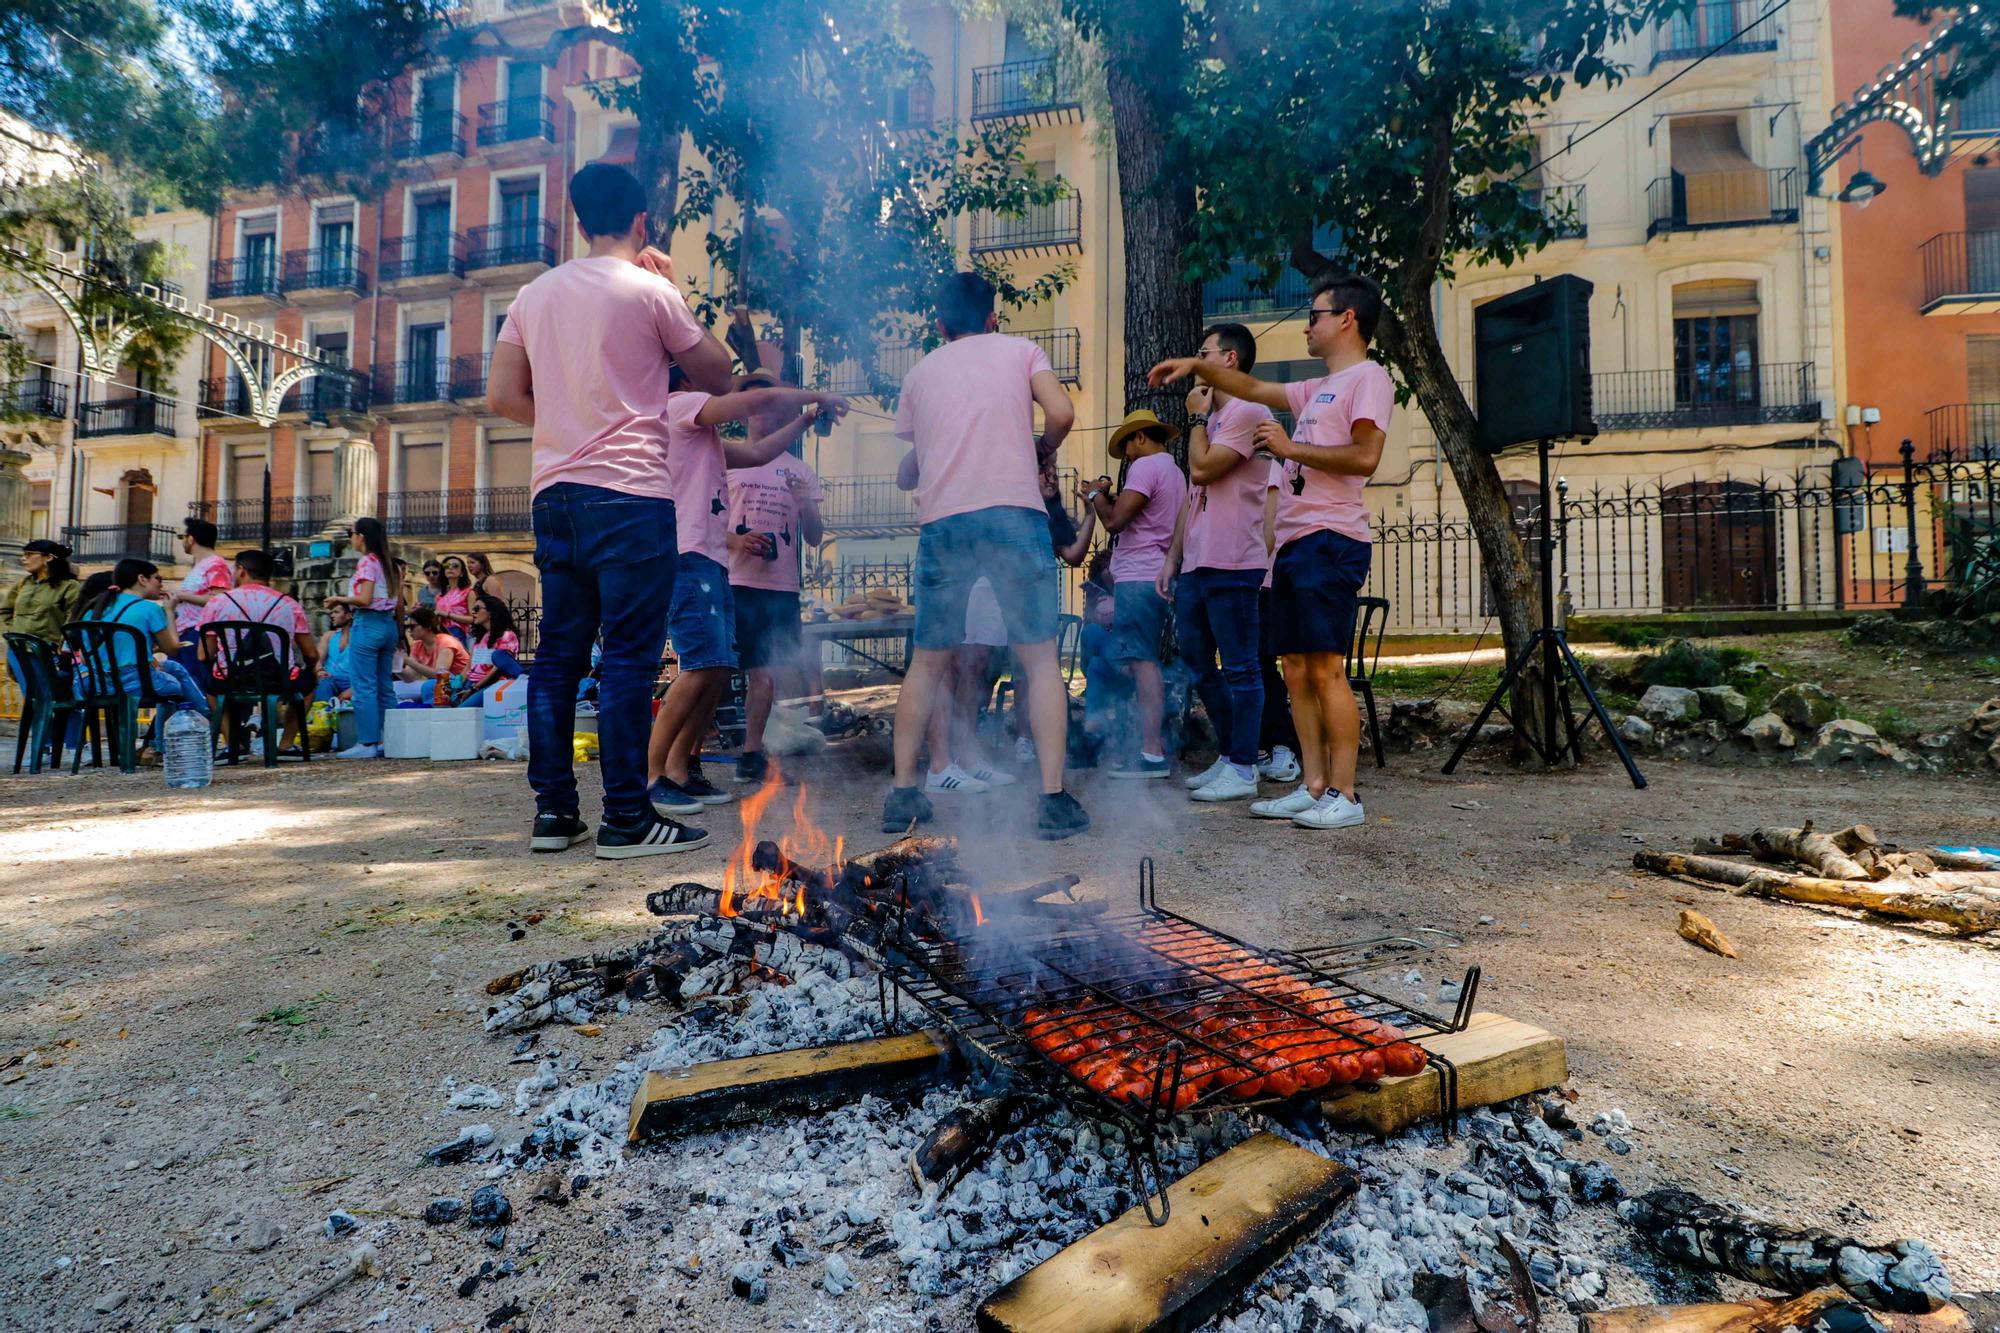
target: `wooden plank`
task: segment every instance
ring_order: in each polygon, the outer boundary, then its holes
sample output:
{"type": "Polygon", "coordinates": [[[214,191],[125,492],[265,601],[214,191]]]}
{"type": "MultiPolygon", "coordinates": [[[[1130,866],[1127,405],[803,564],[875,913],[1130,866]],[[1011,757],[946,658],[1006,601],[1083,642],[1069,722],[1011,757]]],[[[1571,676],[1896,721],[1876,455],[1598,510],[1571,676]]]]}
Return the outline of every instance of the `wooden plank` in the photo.
{"type": "MultiPolygon", "coordinates": [[[[1780,1302],[1760,1298],[1742,1302],[1684,1305],[1646,1305],[1583,1313],[1580,1320],[1584,1333],[1714,1333],[1743,1318],[1768,1315],[1780,1302]]],[[[1974,1324],[1965,1311],[1949,1303],[1936,1311],[1920,1314],[1902,1314],[1872,1311],[1871,1316],[1895,1333],[1974,1333],[1974,1324]]]]}
{"type": "Polygon", "coordinates": [[[950,1072],[953,1050],[942,1033],[927,1032],[850,1042],[705,1063],[679,1069],[649,1073],[633,1098],[627,1136],[634,1142],[670,1134],[701,1132],[727,1125],[821,1109],[850,1101],[865,1094],[892,1095],[942,1079],[950,1072]]]}
{"type": "Polygon", "coordinates": [[[1153,1226],[1138,1206],[1004,1286],[979,1307],[976,1326],[983,1333],[1176,1333],[1200,1327],[1351,1195],[1359,1183],[1351,1170],[1263,1132],[1212,1160],[1167,1188],[1171,1216],[1163,1227],[1153,1226]]]}
{"type": "MultiPolygon", "coordinates": [[[[1464,1031],[1423,1038],[1417,1043],[1451,1061],[1458,1070],[1458,1101],[1461,1109],[1488,1105],[1561,1084],[1569,1077],[1563,1040],[1541,1028],[1493,1013],[1474,1013],[1464,1031]]],[[[1429,1067],[1417,1075],[1384,1078],[1377,1089],[1351,1092],[1322,1103],[1323,1112],[1333,1123],[1389,1134],[1439,1112],[1440,1102],[1440,1073],[1429,1067]]]]}

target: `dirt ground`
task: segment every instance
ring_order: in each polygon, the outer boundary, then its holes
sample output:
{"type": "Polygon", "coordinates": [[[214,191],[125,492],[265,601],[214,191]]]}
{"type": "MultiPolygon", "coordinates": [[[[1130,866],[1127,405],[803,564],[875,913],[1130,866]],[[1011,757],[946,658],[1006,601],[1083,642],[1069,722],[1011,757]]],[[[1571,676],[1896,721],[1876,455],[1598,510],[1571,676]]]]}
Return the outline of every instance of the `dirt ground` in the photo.
{"type": "MultiPolygon", "coordinates": [[[[453,1290],[491,1252],[465,1228],[426,1228],[418,1218],[432,1196],[470,1192],[473,1169],[422,1167],[419,1151],[484,1118],[509,1142],[526,1128],[511,1112],[448,1113],[440,1083],[449,1076],[507,1089],[531,1067],[507,1064],[514,1040],[481,1033],[482,983],[510,967],[650,931],[643,891],[674,879],[713,877],[739,829],[733,807],[710,818],[718,846],[675,858],[622,864],[525,852],[529,801],[518,765],[314,765],[224,772],[205,793],[167,792],[158,773],[0,778],[0,1060],[0,1161],[0,1324],[23,1329],[222,1327],[320,1279],[353,1242],[323,1236],[328,1211],[349,1210],[379,1246],[383,1276],[347,1284],[288,1328],[432,1327],[478,1327],[504,1294],[541,1328],[707,1327],[630,1296],[648,1247],[607,1243],[631,1215],[599,1186],[567,1210],[536,1210],[537,1255],[503,1292],[460,1301],[453,1290]],[[411,1287],[432,1292],[422,1321],[407,1315],[411,1287]]],[[[1736,898],[1634,873],[1631,852],[1763,823],[1866,821],[1903,844],[2000,843],[2000,786],[1988,781],[1653,765],[1643,793],[1607,767],[1543,776],[1474,767],[1442,778],[1433,755],[1363,772],[1368,826],[1326,835],[1248,820],[1238,807],[1192,807],[1166,784],[1082,783],[1097,832],[1048,845],[1006,833],[1030,798],[1008,793],[943,809],[939,827],[965,833],[996,878],[1076,871],[1090,894],[1131,894],[1140,855],[1157,858],[1162,903],[1226,929],[1293,946],[1437,926],[1465,937],[1457,956],[1483,965],[1482,1004],[1563,1034],[1583,1111],[1621,1106],[1637,1128],[1620,1171],[1636,1189],[1665,1180],[1844,1232],[1928,1239],[1966,1292],[2000,1288],[2000,949],[1817,909],[1736,898]],[[1699,951],[1674,933],[1684,903],[1711,915],[1742,952],[1734,961],[1699,951]]],[[[878,752],[850,750],[797,764],[816,820],[869,846],[883,786],[878,752]]],[[[559,1034],[603,1072],[661,1021],[644,1006],[594,1039],[559,1034]]],[[[794,1327],[781,1308],[736,1304],[731,1330],[794,1327]]]]}

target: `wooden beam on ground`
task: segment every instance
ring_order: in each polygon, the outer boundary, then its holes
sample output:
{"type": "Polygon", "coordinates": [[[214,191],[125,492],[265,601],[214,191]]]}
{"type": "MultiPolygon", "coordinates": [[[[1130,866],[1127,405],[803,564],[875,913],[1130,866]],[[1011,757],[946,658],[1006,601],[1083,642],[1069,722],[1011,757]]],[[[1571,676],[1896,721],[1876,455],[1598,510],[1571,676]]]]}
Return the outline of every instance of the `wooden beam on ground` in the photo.
{"type": "Polygon", "coordinates": [[[649,1073],[633,1098],[627,1135],[633,1143],[672,1134],[702,1132],[729,1125],[818,1110],[852,1101],[866,1094],[889,1096],[945,1079],[950,1072],[953,1051],[943,1034],[927,1031],[905,1035],[841,1043],[700,1064],[681,1069],[649,1073]]]}
{"type": "Polygon", "coordinates": [[[1207,1163],[1167,1188],[1171,1216],[1164,1226],[1153,1226],[1138,1206],[1003,1287],[978,1307],[976,1327],[983,1333],[1182,1333],[1204,1324],[1355,1192],[1359,1181],[1349,1169],[1263,1132],[1207,1163]]]}
{"type": "MultiPolygon", "coordinates": [[[[1582,1314],[1581,1322],[1584,1333],[1718,1333],[1746,1318],[1769,1317],[1782,1303],[1767,1299],[1755,1299],[1743,1302],[1683,1305],[1650,1305],[1619,1308],[1582,1314]]],[[[1906,1314],[1871,1311],[1872,1317],[1887,1326],[1891,1333],[1974,1333],[1974,1326],[1966,1312],[1954,1305],[1946,1305],[1935,1311],[1922,1314],[1906,1314]]]]}
{"type": "MultiPolygon", "coordinates": [[[[1460,1109],[1489,1105],[1562,1084],[1569,1078],[1564,1041],[1543,1029],[1490,1012],[1474,1013],[1464,1031],[1420,1038],[1417,1044],[1451,1061],[1458,1073],[1458,1104],[1460,1109]]],[[[1440,1111],[1440,1072],[1433,1066],[1413,1076],[1384,1077],[1375,1089],[1351,1091],[1323,1102],[1322,1113],[1333,1123],[1389,1134],[1440,1111]]]]}

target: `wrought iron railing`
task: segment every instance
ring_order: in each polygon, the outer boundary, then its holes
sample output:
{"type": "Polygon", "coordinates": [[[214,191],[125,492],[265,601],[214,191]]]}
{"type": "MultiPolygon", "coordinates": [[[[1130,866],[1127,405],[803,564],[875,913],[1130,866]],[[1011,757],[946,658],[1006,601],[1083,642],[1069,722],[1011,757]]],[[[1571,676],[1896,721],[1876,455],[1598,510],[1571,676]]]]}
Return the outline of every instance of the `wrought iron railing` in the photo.
{"type": "MultiPolygon", "coordinates": [[[[335,515],[332,496],[273,495],[270,506],[270,536],[275,540],[298,540],[315,535],[326,528],[335,515]]],[[[261,497],[215,501],[196,501],[189,505],[190,516],[207,518],[217,525],[219,541],[228,543],[262,541],[265,527],[265,508],[261,497]]]]}
{"type": "Polygon", "coordinates": [[[513,98],[480,104],[477,109],[476,143],[481,147],[536,138],[554,142],[557,105],[554,100],[545,96],[513,98]]]}
{"type": "Polygon", "coordinates": [[[1953,110],[1952,127],[1955,134],[1987,134],[2000,129],[2000,75],[1996,75],[1968,93],[1953,110]]]}
{"type": "Polygon", "coordinates": [[[454,377],[451,390],[453,400],[481,399],[486,396],[491,353],[478,355],[469,355],[455,358],[453,370],[454,377]]]}
{"type": "Polygon", "coordinates": [[[547,266],[555,265],[557,252],[557,227],[550,219],[533,219],[476,227],[468,232],[469,251],[466,263],[468,268],[476,269],[528,263],[538,263],[547,266]]]}
{"type": "Polygon", "coordinates": [[[389,530],[399,536],[428,536],[528,532],[532,527],[530,488],[524,486],[456,490],[389,492],[382,495],[382,513],[389,530]]]}
{"type": "Polygon", "coordinates": [[[380,147],[381,127],[378,123],[367,127],[336,129],[320,126],[300,136],[297,164],[300,173],[311,175],[329,175],[360,169],[380,147]]]}
{"type": "Polygon", "coordinates": [[[824,499],[820,507],[825,530],[832,534],[916,532],[915,494],[899,488],[892,474],[823,479],[824,499]]]}
{"type": "Polygon", "coordinates": [[[1073,327],[1031,330],[1007,330],[1011,334],[1035,342],[1048,358],[1059,379],[1070,384],[1080,383],[1080,331],[1073,327]]]}
{"type": "Polygon", "coordinates": [[[1799,178],[1796,168],[1775,168],[1766,170],[1766,210],[1744,209],[1738,215],[1719,218],[1691,217],[1687,201],[1687,176],[1678,172],[1653,180],[1648,187],[1649,222],[1648,237],[1671,232],[1683,232],[1796,222],[1800,203],[1799,178]]]}
{"type": "Polygon", "coordinates": [[[1926,411],[1930,453],[1939,456],[1961,456],[1977,460],[2000,456],[2000,402],[1977,402],[1945,405],[1926,411]]]}
{"type": "Polygon", "coordinates": [[[1603,372],[1592,375],[1592,412],[1600,430],[1615,431],[1819,421],[1822,407],[1815,389],[1813,362],[1763,364],[1741,368],[1730,365],[1667,370],[1603,372]]]}
{"type": "Polygon", "coordinates": [[[1707,56],[1775,51],[1780,31],[1774,14],[1759,17],[1768,6],[1761,0],[1699,0],[1689,9],[1670,18],[1656,30],[1651,68],[1668,61],[1692,59],[1707,56]]]}
{"type": "Polygon", "coordinates": [[[197,418],[229,416],[249,418],[252,414],[252,405],[248,386],[235,376],[205,378],[199,382],[197,405],[197,418]]]}
{"type": "Polygon", "coordinates": [[[382,244],[379,280],[384,284],[408,279],[426,277],[463,277],[465,270],[466,237],[459,232],[432,232],[387,239],[382,244]]]}
{"type": "Polygon", "coordinates": [[[971,252],[990,253],[1017,250],[1035,251],[1081,248],[1081,200],[1075,189],[1070,187],[1064,195],[1047,204],[1030,206],[1018,215],[985,210],[974,213],[971,223],[971,252]]]}
{"type": "Polygon", "coordinates": [[[292,250],[285,253],[283,287],[288,292],[318,289],[336,289],[360,296],[367,292],[369,252],[363,248],[351,246],[345,248],[292,250]]]}
{"type": "Polygon", "coordinates": [[[78,428],[78,438],[150,433],[172,436],[176,434],[176,404],[173,400],[142,392],[131,397],[83,403],[78,428]]]}
{"type": "Polygon", "coordinates": [[[1557,239],[1580,239],[1588,235],[1585,188],[1584,184],[1566,184],[1524,191],[1528,204],[1542,212],[1551,226],[1557,239]]]}
{"type": "Polygon", "coordinates": [[[1924,312],[1941,305],[1977,300],[2000,303],[2000,229],[1941,233],[1930,238],[1920,248],[1924,278],[1924,312]]]}
{"type": "Polygon", "coordinates": [[[345,374],[320,374],[306,380],[287,393],[281,410],[304,413],[309,416],[322,416],[337,412],[365,412],[370,404],[370,379],[363,373],[345,374]]]}
{"type": "MultiPolygon", "coordinates": [[[[879,389],[896,387],[927,350],[919,343],[899,341],[880,344],[876,349],[873,375],[860,360],[851,358],[830,366],[826,373],[826,388],[831,392],[853,395],[868,395],[879,389]]],[[[1073,327],[1031,330],[1002,330],[1007,333],[1036,343],[1049,358],[1053,370],[1064,383],[1080,384],[1080,331],[1073,327]]]]}
{"type": "Polygon", "coordinates": [[[464,155],[467,119],[458,112],[430,112],[421,115],[398,119],[393,125],[391,154],[400,161],[439,154],[464,155]]]}
{"type": "Polygon", "coordinates": [[[1239,259],[1231,263],[1226,274],[1203,283],[1203,317],[1210,319],[1239,319],[1243,317],[1300,309],[1308,305],[1311,280],[1288,265],[1283,268],[1274,284],[1268,285],[1261,280],[1259,265],[1239,259]]]}
{"type": "Polygon", "coordinates": [[[257,297],[279,298],[281,292],[280,267],[275,252],[260,255],[217,260],[211,265],[210,300],[221,300],[257,297]]]}
{"type": "Polygon", "coordinates": [[[1032,115],[1079,108],[1079,101],[1068,91],[1055,57],[1037,57],[974,68],[971,116],[973,120],[1032,115]]]}
{"type": "Polygon", "coordinates": [[[40,379],[25,379],[6,386],[4,393],[6,409],[11,413],[54,419],[66,418],[68,411],[68,401],[66,387],[52,380],[40,379]]]}
{"type": "Polygon", "coordinates": [[[62,529],[64,543],[72,548],[72,557],[77,563],[112,564],[128,558],[146,560],[158,565],[171,564],[179,554],[179,532],[176,528],[149,524],[112,524],[66,527],[62,529]]]}
{"type": "Polygon", "coordinates": [[[475,377],[474,357],[440,357],[424,360],[407,360],[376,367],[372,400],[378,405],[406,405],[449,402],[453,399],[455,387],[475,377]]]}

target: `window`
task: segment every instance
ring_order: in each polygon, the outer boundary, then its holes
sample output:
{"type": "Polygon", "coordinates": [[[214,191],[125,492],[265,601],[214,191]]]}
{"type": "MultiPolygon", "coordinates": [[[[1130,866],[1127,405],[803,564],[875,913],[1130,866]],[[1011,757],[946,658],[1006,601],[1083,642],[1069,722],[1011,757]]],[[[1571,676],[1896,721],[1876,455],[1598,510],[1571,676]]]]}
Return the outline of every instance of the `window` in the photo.
{"type": "Polygon", "coordinates": [[[1963,172],[1962,183],[1965,213],[1967,231],[2000,231],[2000,167],[1988,168],[1969,167],[1963,172]]]}
{"type": "Polygon", "coordinates": [[[317,497],[330,497],[334,494],[335,471],[335,449],[329,448],[312,448],[307,455],[305,495],[317,497]]]}
{"type": "Polygon", "coordinates": [[[1672,211],[1675,222],[1688,226],[1708,226],[1770,218],[1772,211],[1767,173],[1744,151],[1734,117],[1685,117],[1670,121],[1670,154],[1672,165],[1672,211]]]}
{"type": "Polygon", "coordinates": [[[518,114],[533,120],[539,119],[541,110],[539,102],[542,86],[542,67],[532,62],[515,62],[508,66],[506,78],[506,98],[510,120],[518,114]]]}
{"type": "Polygon", "coordinates": [[[448,70],[423,76],[419,81],[416,92],[416,115],[426,133],[433,129],[448,130],[456,101],[456,75],[448,70]]]}
{"type": "Polygon", "coordinates": [[[229,455],[227,479],[228,483],[227,499],[241,501],[260,501],[263,493],[265,454],[261,445],[252,448],[237,447],[229,455]]]}
{"type": "Polygon", "coordinates": [[[1675,403],[1677,407],[1730,404],[1755,404],[1758,400],[1758,294],[1754,281],[1719,280],[1679,285],[1674,290],[1675,403]]]}
{"type": "Polygon", "coordinates": [[[1966,340],[1969,400],[1975,403],[1995,405],[1995,411],[2000,411],[2000,335],[1969,335],[1966,340]]]}
{"type": "Polygon", "coordinates": [[[354,240],[354,207],[351,203],[326,207],[319,211],[317,219],[316,247],[320,253],[320,265],[327,267],[344,267],[351,263],[354,240]]]}
{"type": "Polygon", "coordinates": [[[504,180],[500,185],[499,212],[505,244],[519,245],[532,243],[540,216],[540,178],[504,180]]]}
{"type": "Polygon", "coordinates": [[[401,489],[406,492],[435,492],[443,489],[443,471],[444,449],[441,441],[405,442],[401,447],[402,470],[401,489]]]}
{"type": "Polygon", "coordinates": [[[530,485],[532,476],[532,451],[530,439],[495,439],[488,442],[486,485],[491,488],[524,488],[530,485]]]}
{"type": "Polygon", "coordinates": [[[275,215],[268,215],[243,221],[242,228],[241,258],[244,278],[248,280],[267,278],[274,272],[277,250],[277,219],[275,215]]]}
{"type": "Polygon", "coordinates": [[[444,327],[442,322],[410,325],[406,331],[405,354],[406,368],[405,381],[410,391],[409,401],[423,401],[436,397],[442,372],[440,361],[444,327]]]}

